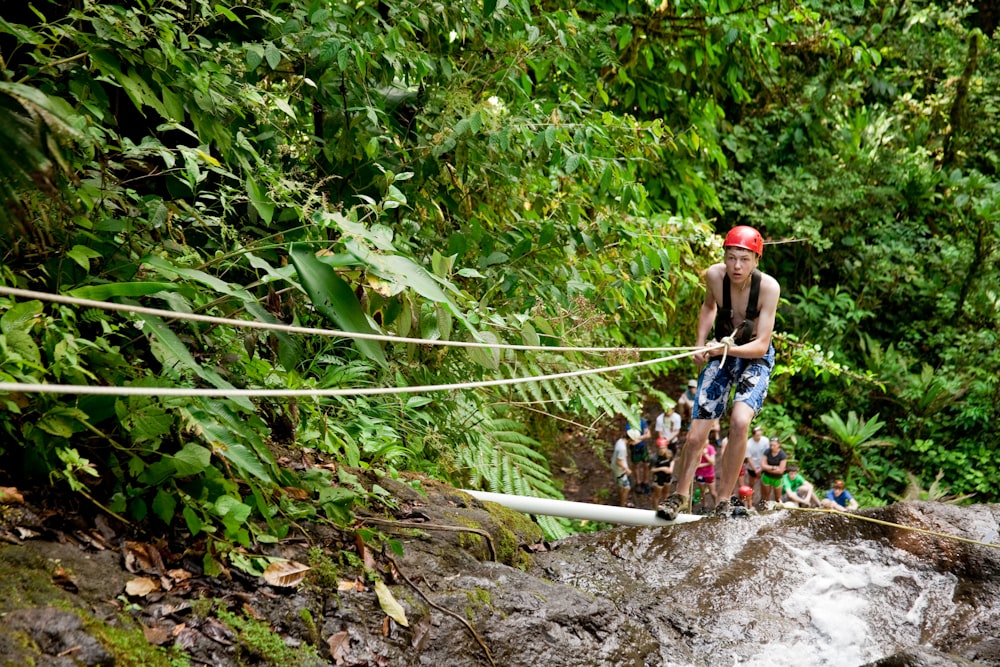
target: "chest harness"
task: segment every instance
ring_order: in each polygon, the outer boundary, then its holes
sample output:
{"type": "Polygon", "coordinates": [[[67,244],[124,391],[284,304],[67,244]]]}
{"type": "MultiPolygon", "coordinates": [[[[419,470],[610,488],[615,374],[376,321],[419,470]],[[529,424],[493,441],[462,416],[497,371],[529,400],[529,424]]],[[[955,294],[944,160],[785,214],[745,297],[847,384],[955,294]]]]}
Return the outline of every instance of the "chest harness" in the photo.
{"type": "Polygon", "coordinates": [[[758,300],[762,275],[759,270],[754,269],[751,275],[751,284],[746,313],[746,318],[739,326],[734,329],[730,282],[728,273],[724,276],[722,289],[723,295],[723,305],[717,312],[714,331],[716,340],[720,341],[727,336],[732,336],[738,346],[744,344],[752,339],[756,320],[759,314],[758,300]]]}

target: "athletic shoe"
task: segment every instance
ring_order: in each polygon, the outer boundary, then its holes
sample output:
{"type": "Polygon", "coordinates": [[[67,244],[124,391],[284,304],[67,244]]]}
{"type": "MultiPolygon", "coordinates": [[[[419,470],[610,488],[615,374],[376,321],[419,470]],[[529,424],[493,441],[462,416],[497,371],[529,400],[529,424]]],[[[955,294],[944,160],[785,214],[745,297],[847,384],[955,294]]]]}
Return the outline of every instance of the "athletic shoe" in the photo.
{"type": "Polygon", "coordinates": [[[674,521],[683,509],[690,507],[690,502],[688,497],[682,494],[675,493],[667,497],[660,505],[656,513],[658,517],[667,521],[674,521]]]}
{"type": "Polygon", "coordinates": [[[718,518],[728,518],[733,515],[733,505],[731,500],[725,499],[718,502],[711,515],[718,518]]]}

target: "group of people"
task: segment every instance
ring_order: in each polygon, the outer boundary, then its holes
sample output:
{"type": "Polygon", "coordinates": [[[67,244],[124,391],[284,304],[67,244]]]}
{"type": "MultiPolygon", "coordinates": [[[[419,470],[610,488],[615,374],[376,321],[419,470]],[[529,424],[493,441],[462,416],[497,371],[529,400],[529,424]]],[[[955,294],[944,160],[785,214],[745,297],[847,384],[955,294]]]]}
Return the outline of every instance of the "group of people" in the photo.
{"type": "MultiPolygon", "coordinates": [[[[710,428],[707,441],[694,472],[692,508],[707,511],[720,507],[720,496],[723,507],[735,497],[745,508],[762,507],[770,503],[782,503],[792,507],[825,508],[853,510],[857,508],[857,502],[846,488],[844,481],[838,479],[821,499],[817,494],[814,485],[806,479],[784,450],[779,436],[765,437],[762,426],[755,426],[745,448],[745,455],[736,483],[729,490],[716,484],[716,462],[723,454],[728,443],[728,437],[721,437],[720,420],[715,420],[710,428]]],[[[690,420],[685,421],[675,408],[672,402],[660,410],[651,433],[645,417],[640,418],[639,428],[628,427],[623,437],[616,442],[612,465],[615,470],[620,506],[641,506],[646,496],[654,509],[665,499],[674,481],[675,463],[679,451],[686,442],[684,426],[690,426],[690,420]],[[650,451],[648,442],[655,433],[656,451],[650,451]]],[[[692,379],[689,390],[697,383],[692,379]]]]}
{"type": "Polygon", "coordinates": [[[780,291],[778,282],[757,269],[763,250],[763,236],[753,227],[739,226],[731,229],[724,239],[723,262],[710,266],[705,273],[705,296],[699,313],[693,362],[702,370],[673,405],[667,405],[655,419],[656,455],[651,454],[648,444],[653,435],[643,415],[636,429],[630,423],[623,438],[616,440],[612,462],[621,506],[628,505],[630,492],[650,496],[659,516],[672,522],[681,511],[692,511],[693,490],[703,501],[711,496],[716,514],[724,514],[734,509],[733,499],[745,506],[772,502],[790,502],[800,506],[821,506],[854,509],[858,505],[839,479],[821,501],[795,465],[790,465],[779,438],[765,438],[759,426],[750,438],[750,424],[763,407],[775,358],[772,337],[780,291]],[[728,414],[728,437],[720,440],[720,420],[728,414]]]}

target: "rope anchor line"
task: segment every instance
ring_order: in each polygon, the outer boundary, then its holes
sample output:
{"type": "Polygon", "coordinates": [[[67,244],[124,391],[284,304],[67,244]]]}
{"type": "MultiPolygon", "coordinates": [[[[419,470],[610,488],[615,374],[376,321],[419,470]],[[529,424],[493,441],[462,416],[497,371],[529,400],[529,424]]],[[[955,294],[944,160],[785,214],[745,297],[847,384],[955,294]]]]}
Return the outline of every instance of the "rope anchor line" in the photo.
{"type": "Polygon", "coordinates": [[[312,328],[262,322],[257,320],[240,320],[99,301],[0,286],[0,295],[14,296],[79,306],[235,326],[278,331],[350,338],[460,347],[542,351],[609,352],[679,351],[675,354],[650,360],[544,375],[436,385],[327,389],[261,389],[161,387],[127,387],[61,384],[0,382],[0,392],[95,395],[222,398],[229,397],[320,397],[406,394],[481,388],[539,382],[586,375],[606,373],[658,364],[697,354],[711,348],[705,347],[634,348],[529,346],[459,341],[430,340],[312,328]]]}

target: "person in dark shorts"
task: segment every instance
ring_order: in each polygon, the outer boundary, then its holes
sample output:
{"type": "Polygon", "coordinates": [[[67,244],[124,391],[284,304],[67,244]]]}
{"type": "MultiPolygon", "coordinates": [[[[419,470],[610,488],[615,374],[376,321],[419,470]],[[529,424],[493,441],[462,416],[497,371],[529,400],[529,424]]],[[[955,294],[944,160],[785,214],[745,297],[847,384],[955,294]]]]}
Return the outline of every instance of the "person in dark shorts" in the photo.
{"type": "Polygon", "coordinates": [[[772,337],[780,291],[778,281],[756,269],[763,251],[763,238],[757,230],[744,225],[730,230],[725,239],[723,261],[708,268],[705,274],[706,293],[698,318],[696,348],[705,347],[714,326],[715,344],[693,356],[694,362],[702,367],[697,384],[691,429],[673,470],[677,479],[676,492],[665,500],[658,511],[662,518],[673,521],[681,511],[690,507],[691,487],[712,424],[729,412],[729,443],[716,467],[717,488],[733,489],[744,458],[750,425],[763,405],[775,359],[772,337]],[[728,400],[733,394],[731,408],[728,400]]]}

